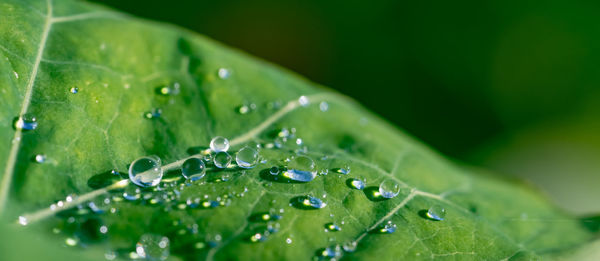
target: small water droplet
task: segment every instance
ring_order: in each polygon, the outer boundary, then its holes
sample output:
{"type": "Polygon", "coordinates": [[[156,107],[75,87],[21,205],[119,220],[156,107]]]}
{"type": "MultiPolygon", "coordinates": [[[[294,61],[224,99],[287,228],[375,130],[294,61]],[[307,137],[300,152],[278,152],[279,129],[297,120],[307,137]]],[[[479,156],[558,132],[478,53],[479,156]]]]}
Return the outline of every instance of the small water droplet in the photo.
{"type": "Polygon", "coordinates": [[[320,209],[325,207],[326,205],[327,204],[320,199],[312,196],[300,196],[292,199],[291,202],[292,206],[302,209],[320,209]]]}
{"type": "Polygon", "coordinates": [[[228,153],[224,151],[220,151],[215,154],[213,160],[213,164],[218,168],[227,168],[231,162],[232,158],[228,153]]]}
{"type": "Polygon", "coordinates": [[[158,94],[166,96],[171,96],[178,95],[180,92],[180,84],[177,82],[176,82],[171,85],[162,86],[157,88],[156,91],[158,94]]]}
{"type": "Polygon", "coordinates": [[[329,260],[336,260],[336,258],[341,256],[342,255],[342,251],[340,246],[339,245],[335,245],[325,248],[321,249],[317,251],[317,255],[320,259],[325,258],[326,258],[329,260]]]}
{"type": "Polygon", "coordinates": [[[218,136],[216,137],[215,137],[211,140],[210,145],[211,150],[215,152],[227,152],[230,146],[229,140],[223,137],[219,136],[218,136]]]}
{"type": "Polygon", "coordinates": [[[75,94],[77,94],[79,92],[79,88],[77,87],[73,87],[69,89],[70,93],[75,94]]]}
{"type": "Polygon", "coordinates": [[[24,115],[20,117],[16,117],[13,121],[13,128],[16,130],[28,131],[36,129],[38,126],[37,120],[34,116],[27,114],[24,115]]]}
{"type": "Polygon", "coordinates": [[[150,260],[166,260],[169,256],[169,240],[167,237],[151,234],[143,234],[140,239],[136,245],[136,252],[139,257],[150,260]]]}
{"type": "Polygon", "coordinates": [[[139,194],[141,193],[140,189],[136,186],[129,186],[125,188],[125,190],[122,195],[124,199],[131,201],[134,201],[139,199],[141,195],[139,194]]]}
{"type": "Polygon", "coordinates": [[[224,68],[219,68],[217,72],[218,77],[222,79],[226,79],[229,78],[229,77],[231,73],[228,69],[224,68]]]}
{"type": "Polygon", "coordinates": [[[76,246],[78,244],[78,240],[77,239],[72,237],[69,237],[65,239],[65,244],[68,246],[76,246]]]}
{"type": "Polygon", "coordinates": [[[315,169],[315,163],[310,157],[306,156],[297,156],[289,162],[287,169],[282,174],[284,177],[294,181],[303,182],[307,182],[311,181],[315,178],[317,173],[314,169],[315,169]]]}
{"type": "Polygon", "coordinates": [[[334,232],[342,230],[340,229],[342,228],[337,225],[338,224],[332,223],[329,223],[325,224],[325,231],[330,232],[334,232]]]}
{"type": "Polygon", "coordinates": [[[391,179],[387,179],[382,182],[379,187],[379,192],[382,197],[387,198],[392,198],[396,197],[399,193],[401,188],[399,183],[394,180],[391,179]]]}
{"type": "Polygon", "coordinates": [[[324,112],[328,111],[329,107],[328,103],[324,101],[322,101],[319,105],[320,110],[323,112],[324,112]]]}
{"type": "Polygon", "coordinates": [[[156,156],[146,156],[140,158],[136,160],[130,165],[129,172],[129,179],[135,184],[142,187],[150,187],[155,186],[160,183],[163,176],[163,171],[161,167],[161,163],[160,159],[156,156]]]}
{"type": "Polygon", "coordinates": [[[148,119],[158,118],[161,117],[162,113],[162,109],[158,108],[153,108],[152,110],[145,113],[144,112],[144,117],[148,119]]]}
{"type": "Polygon", "coordinates": [[[299,97],[298,101],[301,106],[307,106],[309,104],[309,100],[308,97],[304,95],[299,97]]]}
{"type": "Polygon", "coordinates": [[[287,237],[289,238],[286,238],[285,242],[286,240],[286,244],[292,244],[292,242],[293,242],[291,238],[287,237]]]}
{"type": "Polygon", "coordinates": [[[334,168],[333,171],[335,171],[335,172],[340,174],[347,175],[350,173],[350,166],[345,166],[347,167],[339,168],[334,168]]]}
{"type": "Polygon", "coordinates": [[[356,251],[357,243],[356,241],[349,241],[351,242],[347,242],[342,245],[343,250],[347,252],[352,252],[356,251]]]}
{"type": "Polygon", "coordinates": [[[446,209],[439,205],[433,205],[435,206],[430,207],[427,212],[426,215],[428,218],[436,221],[440,221],[444,220],[446,213],[446,209]]]}
{"type": "Polygon", "coordinates": [[[33,158],[36,163],[45,163],[47,159],[45,155],[41,154],[38,154],[33,158]]]}
{"type": "Polygon", "coordinates": [[[351,178],[347,180],[346,184],[351,188],[359,190],[363,190],[365,187],[365,182],[359,179],[351,178]]]}
{"type": "Polygon", "coordinates": [[[376,230],[377,233],[388,234],[394,233],[395,232],[397,227],[396,224],[395,224],[390,221],[388,221],[385,225],[378,227],[376,230]]]}
{"type": "Polygon", "coordinates": [[[244,147],[236,153],[236,162],[240,168],[252,168],[256,165],[258,158],[258,153],[255,149],[248,147],[244,147]]]}
{"type": "Polygon", "coordinates": [[[205,176],[206,168],[204,161],[201,158],[197,157],[191,157],[184,161],[181,168],[182,172],[182,175],[187,179],[194,181],[198,180],[205,176]]]}
{"type": "Polygon", "coordinates": [[[104,255],[105,259],[108,260],[113,260],[117,257],[117,253],[114,251],[111,250],[107,251],[104,255]]]}
{"type": "Polygon", "coordinates": [[[20,225],[25,226],[29,223],[28,222],[27,218],[23,216],[19,216],[18,221],[20,225]]]}

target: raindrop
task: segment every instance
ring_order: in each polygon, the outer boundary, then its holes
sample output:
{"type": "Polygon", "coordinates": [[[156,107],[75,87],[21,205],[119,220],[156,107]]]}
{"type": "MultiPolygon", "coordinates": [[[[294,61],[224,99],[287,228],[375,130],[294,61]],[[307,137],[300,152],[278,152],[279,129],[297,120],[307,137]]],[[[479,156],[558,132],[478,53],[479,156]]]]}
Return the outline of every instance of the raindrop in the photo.
{"type": "Polygon", "coordinates": [[[375,232],[385,234],[390,234],[396,231],[397,226],[395,226],[397,225],[391,222],[393,221],[388,221],[385,225],[378,227],[375,232]]]}
{"type": "Polygon", "coordinates": [[[357,242],[355,241],[349,241],[351,242],[347,242],[342,245],[343,250],[347,252],[353,252],[355,251],[357,246],[357,242]]]}
{"type": "Polygon", "coordinates": [[[240,168],[252,168],[256,165],[258,158],[258,153],[255,149],[248,147],[244,147],[236,153],[236,162],[240,168]]]}
{"type": "Polygon", "coordinates": [[[167,237],[151,234],[143,234],[136,246],[136,252],[139,257],[150,260],[166,260],[169,256],[169,240],[167,237]]]}
{"type": "Polygon", "coordinates": [[[395,197],[399,194],[400,190],[400,184],[394,180],[390,179],[387,179],[382,182],[379,187],[379,192],[382,197],[390,199],[395,197]]]}
{"type": "Polygon", "coordinates": [[[160,159],[156,156],[146,156],[140,158],[136,160],[130,165],[129,172],[129,179],[135,184],[142,187],[150,187],[155,186],[160,183],[163,175],[163,171],[161,167],[161,163],[160,159]]]}
{"type": "Polygon", "coordinates": [[[158,108],[153,108],[152,110],[145,113],[144,116],[145,118],[150,119],[157,118],[161,117],[162,113],[162,109],[158,108]]]}
{"type": "Polygon", "coordinates": [[[317,251],[317,255],[319,258],[323,258],[334,259],[341,256],[342,255],[342,251],[340,246],[338,245],[334,245],[336,246],[331,246],[317,251]]]}
{"type": "Polygon", "coordinates": [[[216,137],[215,137],[211,140],[210,145],[211,150],[215,152],[227,152],[230,146],[229,140],[223,137],[219,136],[218,136],[216,137]]]}
{"type": "Polygon", "coordinates": [[[232,158],[228,153],[224,151],[219,151],[221,152],[217,152],[214,156],[213,162],[216,167],[219,168],[227,168],[231,162],[232,158]]]}
{"type": "Polygon", "coordinates": [[[291,160],[288,165],[286,170],[284,171],[282,175],[287,178],[294,181],[303,182],[307,182],[311,181],[315,178],[317,173],[314,169],[315,165],[314,161],[310,157],[304,156],[298,156],[291,160]]]}
{"type": "Polygon", "coordinates": [[[327,204],[320,199],[312,196],[300,196],[298,197],[292,198],[291,203],[291,205],[297,208],[304,209],[320,209],[325,207],[326,205],[327,204]]]}
{"type": "Polygon", "coordinates": [[[308,97],[304,95],[299,97],[298,101],[301,106],[307,106],[309,104],[309,100],[308,97]]]}
{"type": "Polygon", "coordinates": [[[38,126],[37,120],[34,116],[27,114],[26,114],[20,117],[16,117],[13,121],[13,127],[16,131],[17,130],[27,131],[36,129],[38,126]]]}
{"type": "Polygon", "coordinates": [[[73,87],[69,89],[70,93],[75,94],[77,94],[79,92],[79,88],[77,87],[73,87]]]}
{"type": "Polygon", "coordinates": [[[201,158],[197,157],[193,157],[186,159],[182,165],[181,169],[182,171],[182,175],[187,179],[194,181],[198,180],[205,176],[206,167],[204,162],[201,158]]]}
{"type": "Polygon", "coordinates": [[[329,107],[328,103],[324,101],[322,101],[319,105],[320,110],[323,112],[324,112],[328,111],[329,107]]]}
{"type": "Polygon", "coordinates": [[[329,223],[325,224],[325,231],[328,232],[334,232],[342,230],[340,229],[342,228],[337,225],[338,224],[332,223],[329,223]]]}
{"type": "Polygon", "coordinates": [[[430,207],[427,212],[426,215],[428,218],[436,221],[440,221],[444,220],[446,213],[446,209],[439,205],[433,205],[435,206],[430,207]]]}
{"type": "Polygon", "coordinates": [[[359,179],[351,178],[347,180],[347,185],[351,188],[361,190],[365,188],[365,182],[359,179]]]}
{"type": "Polygon", "coordinates": [[[335,171],[335,172],[340,174],[347,175],[350,173],[350,166],[345,166],[347,167],[339,168],[334,168],[333,171],[335,171]]]}

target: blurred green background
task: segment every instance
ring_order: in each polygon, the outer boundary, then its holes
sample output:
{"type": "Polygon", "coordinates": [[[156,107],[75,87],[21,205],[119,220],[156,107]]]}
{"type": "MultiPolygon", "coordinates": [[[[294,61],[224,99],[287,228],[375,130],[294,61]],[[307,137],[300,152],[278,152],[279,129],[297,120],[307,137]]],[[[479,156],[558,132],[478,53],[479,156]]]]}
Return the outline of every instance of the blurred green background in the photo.
{"type": "Polygon", "coordinates": [[[540,187],[565,209],[581,215],[600,212],[600,118],[600,1],[519,0],[477,1],[319,0],[223,0],[217,1],[187,0],[96,0],[100,2],[142,17],[173,23],[195,31],[297,72],[316,82],[329,86],[357,99],[364,105],[441,152],[461,162],[493,170],[499,173],[525,178],[540,187]]]}

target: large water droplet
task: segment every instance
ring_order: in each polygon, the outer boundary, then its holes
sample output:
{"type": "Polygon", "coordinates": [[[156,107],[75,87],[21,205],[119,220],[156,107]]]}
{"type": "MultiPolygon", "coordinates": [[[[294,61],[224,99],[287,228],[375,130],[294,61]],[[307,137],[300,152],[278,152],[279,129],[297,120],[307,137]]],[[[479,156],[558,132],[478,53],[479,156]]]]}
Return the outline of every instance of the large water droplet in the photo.
{"type": "Polygon", "coordinates": [[[351,188],[361,190],[365,188],[365,182],[359,179],[351,178],[347,180],[346,184],[351,188]]]}
{"type": "Polygon", "coordinates": [[[205,174],[206,169],[204,161],[201,158],[197,157],[191,157],[184,161],[181,168],[182,172],[182,175],[187,179],[194,181],[201,179],[205,174]]]}
{"type": "Polygon", "coordinates": [[[298,196],[300,197],[296,197],[291,200],[291,205],[297,208],[304,209],[320,209],[325,207],[326,205],[327,204],[320,199],[312,196],[298,196]]]}
{"type": "Polygon", "coordinates": [[[139,257],[150,260],[166,260],[169,256],[169,240],[167,237],[151,234],[143,234],[136,246],[136,252],[139,257]]]}
{"type": "Polygon", "coordinates": [[[435,205],[431,207],[427,210],[426,216],[429,218],[436,221],[440,221],[444,220],[446,213],[446,209],[439,205],[435,205]]]}
{"type": "Polygon", "coordinates": [[[219,136],[218,136],[216,137],[215,137],[211,140],[210,145],[211,150],[215,152],[219,152],[223,151],[224,152],[228,151],[228,150],[230,146],[229,140],[223,137],[219,136]]]}
{"type": "Polygon", "coordinates": [[[16,117],[13,121],[13,127],[16,131],[17,130],[27,131],[36,129],[38,126],[37,120],[34,116],[27,114],[20,117],[16,117]]]}
{"type": "Polygon", "coordinates": [[[379,192],[382,197],[387,198],[393,198],[397,196],[399,194],[400,190],[400,184],[394,180],[392,179],[387,179],[382,182],[379,187],[379,192]]]}
{"type": "Polygon", "coordinates": [[[244,147],[236,153],[236,162],[240,168],[252,168],[256,165],[258,158],[258,153],[255,149],[248,147],[244,147]]]}
{"type": "Polygon", "coordinates": [[[160,159],[156,156],[146,156],[140,158],[136,160],[130,165],[129,172],[129,179],[135,184],[139,186],[146,187],[157,186],[155,185],[159,184],[163,176],[163,171],[161,167],[160,159]]]}
{"type": "Polygon", "coordinates": [[[317,173],[314,169],[315,169],[315,164],[313,160],[309,157],[305,156],[297,156],[289,162],[287,169],[282,174],[284,177],[294,181],[303,182],[307,182],[311,181],[315,178],[317,173]]]}
{"type": "Polygon", "coordinates": [[[232,158],[228,153],[224,151],[220,151],[215,154],[213,160],[215,167],[220,168],[227,168],[231,162],[232,158]]]}

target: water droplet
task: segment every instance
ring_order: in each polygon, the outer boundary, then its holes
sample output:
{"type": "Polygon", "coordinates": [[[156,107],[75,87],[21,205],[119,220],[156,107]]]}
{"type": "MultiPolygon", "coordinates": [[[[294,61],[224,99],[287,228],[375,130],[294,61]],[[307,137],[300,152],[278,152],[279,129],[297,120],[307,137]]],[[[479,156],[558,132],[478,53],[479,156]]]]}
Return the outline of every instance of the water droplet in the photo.
{"type": "Polygon", "coordinates": [[[309,100],[308,97],[304,95],[299,97],[298,101],[301,106],[307,106],[309,104],[309,100]]]}
{"type": "Polygon", "coordinates": [[[230,78],[229,77],[231,73],[228,69],[224,68],[219,68],[221,69],[218,69],[217,73],[219,78],[224,79],[230,78]]]}
{"type": "Polygon", "coordinates": [[[327,232],[333,232],[340,231],[341,229],[341,227],[340,227],[334,223],[327,223],[326,225],[325,223],[325,228],[327,232]]]}
{"type": "Polygon", "coordinates": [[[157,93],[161,95],[167,96],[171,96],[178,95],[180,92],[180,84],[176,82],[172,84],[174,85],[170,85],[159,87],[156,90],[157,93]]]}
{"type": "Polygon", "coordinates": [[[136,245],[136,252],[139,257],[150,260],[166,260],[169,256],[169,240],[167,237],[151,234],[143,234],[140,239],[136,245]]]}
{"type": "Polygon", "coordinates": [[[236,161],[239,167],[244,168],[252,168],[256,165],[258,158],[258,153],[255,149],[248,147],[244,147],[236,153],[236,161]]]}
{"type": "Polygon", "coordinates": [[[286,244],[292,244],[292,242],[293,242],[291,238],[286,238],[285,242],[286,240],[286,244]]]}
{"type": "Polygon", "coordinates": [[[427,210],[426,216],[429,218],[436,221],[440,221],[444,220],[446,213],[446,209],[439,205],[435,205],[431,207],[427,210]]]}
{"type": "Polygon", "coordinates": [[[291,205],[297,208],[304,209],[320,209],[325,207],[326,205],[327,204],[320,199],[312,196],[298,196],[300,197],[296,197],[291,200],[291,205]]]}
{"type": "Polygon", "coordinates": [[[104,255],[105,259],[108,260],[113,260],[117,257],[117,253],[114,251],[109,251],[111,250],[107,251],[104,255]]]}
{"type": "Polygon", "coordinates": [[[342,255],[342,251],[340,246],[338,245],[334,245],[336,246],[332,246],[325,248],[321,249],[317,251],[317,256],[321,258],[334,259],[341,256],[342,255]]]}
{"type": "Polygon", "coordinates": [[[382,182],[379,187],[379,192],[382,197],[387,198],[393,198],[397,196],[399,194],[400,190],[400,184],[394,180],[390,179],[387,179],[382,182]]]}
{"type": "Polygon", "coordinates": [[[315,178],[317,173],[314,169],[315,165],[314,161],[310,157],[304,156],[297,156],[289,162],[287,169],[282,174],[284,177],[294,181],[303,182],[307,182],[311,181],[315,178]]]}
{"type": "Polygon", "coordinates": [[[347,242],[342,245],[343,250],[347,252],[353,252],[355,251],[357,246],[357,242],[355,241],[349,241],[351,242],[347,242]]]}
{"type": "Polygon", "coordinates": [[[324,112],[328,111],[329,107],[328,103],[324,101],[322,101],[319,105],[320,110],[323,112],[324,112]]]}
{"type": "Polygon", "coordinates": [[[160,183],[163,176],[163,171],[161,167],[161,163],[160,159],[156,156],[146,156],[140,158],[136,160],[130,165],[129,172],[129,179],[135,184],[142,187],[148,187],[155,186],[160,183]]]}
{"type": "Polygon", "coordinates": [[[390,234],[396,231],[397,226],[395,226],[397,225],[391,222],[393,221],[388,221],[385,225],[378,227],[375,232],[385,234],[390,234]]]}
{"type": "Polygon", "coordinates": [[[210,145],[211,150],[215,152],[227,152],[230,146],[229,140],[223,137],[219,136],[218,136],[216,137],[215,137],[211,140],[210,145]]]}
{"type": "Polygon", "coordinates": [[[36,163],[45,163],[47,158],[46,157],[46,156],[42,154],[38,154],[33,158],[36,163]]]}
{"type": "Polygon", "coordinates": [[[279,167],[275,166],[274,166],[269,169],[269,173],[272,175],[278,175],[279,173],[279,167]]]}
{"type": "Polygon", "coordinates": [[[347,180],[347,185],[351,188],[352,188],[356,189],[361,190],[365,188],[365,184],[364,181],[358,179],[352,178],[351,178],[347,180]]]}
{"type": "Polygon", "coordinates": [[[139,199],[141,195],[140,194],[141,192],[139,188],[135,186],[129,186],[125,188],[125,190],[122,195],[123,195],[123,198],[130,201],[134,201],[139,199]]]}
{"type": "Polygon", "coordinates": [[[194,181],[198,180],[205,176],[206,167],[204,162],[201,158],[197,157],[191,157],[184,161],[181,168],[182,172],[182,175],[187,179],[194,181]]]}
{"type": "Polygon", "coordinates": [[[347,166],[343,168],[334,168],[333,171],[335,171],[335,172],[340,174],[347,175],[350,173],[350,168],[351,167],[347,166]]]}
{"type": "Polygon", "coordinates": [[[79,88],[77,87],[73,87],[69,89],[70,93],[75,94],[77,94],[79,92],[79,88]]]}
{"type": "Polygon", "coordinates": [[[221,152],[217,152],[214,156],[213,162],[216,167],[219,168],[227,168],[231,162],[232,158],[228,153],[224,151],[219,151],[221,152]]]}
{"type": "Polygon", "coordinates": [[[37,120],[34,116],[27,114],[20,117],[16,117],[13,121],[13,127],[16,131],[17,130],[27,131],[36,129],[38,126],[37,120]]]}
{"type": "Polygon", "coordinates": [[[65,239],[65,244],[68,246],[76,246],[78,244],[78,240],[75,238],[69,237],[65,239]]]}
{"type": "Polygon", "coordinates": [[[152,110],[145,113],[144,116],[145,118],[150,119],[157,118],[161,117],[162,113],[162,109],[158,108],[153,108],[152,110]]]}
{"type": "Polygon", "coordinates": [[[28,222],[27,218],[23,216],[19,216],[18,221],[20,225],[25,226],[29,223],[28,222]]]}

